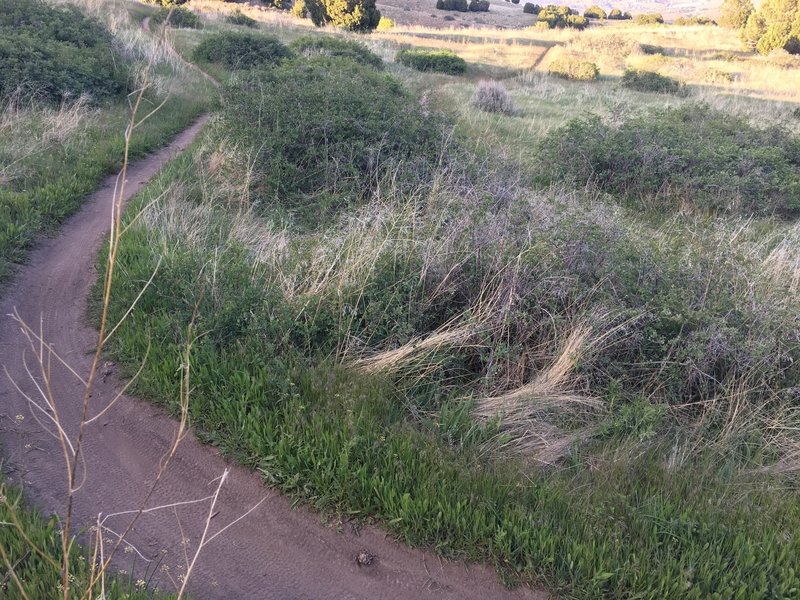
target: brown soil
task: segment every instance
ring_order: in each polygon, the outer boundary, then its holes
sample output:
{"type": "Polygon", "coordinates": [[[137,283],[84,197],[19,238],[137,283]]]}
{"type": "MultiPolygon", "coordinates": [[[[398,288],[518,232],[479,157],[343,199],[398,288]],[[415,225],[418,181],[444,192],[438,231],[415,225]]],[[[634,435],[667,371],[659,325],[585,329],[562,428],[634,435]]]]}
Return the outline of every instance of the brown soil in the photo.
{"type": "MultiPolygon", "coordinates": [[[[256,473],[234,466],[190,435],[184,441],[149,506],[204,498],[214,490],[214,480],[230,467],[232,473],[221,495],[211,529],[216,531],[263,499],[263,505],[207,546],[190,581],[190,591],[195,598],[245,599],[444,598],[462,599],[547,598],[546,594],[526,588],[508,590],[501,585],[496,574],[486,566],[443,561],[433,553],[407,548],[376,528],[366,527],[356,533],[346,523],[340,531],[306,508],[293,508],[291,500],[266,487],[256,473]]],[[[25,321],[41,332],[78,373],[88,373],[97,333],[86,320],[86,298],[97,275],[93,263],[108,227],[115,179],[111,176],[85,202],[81,210],[65,223],[57,237],[42,241],[0,299],[0,358],[9,375],[0,379],[0,440],[6,460],[5,468],[14,483],[24,485],[27,498],[47,513],[63,514],[67,479],[59,445],[36,421],[29,404],[13,386],[11,380],[34,398],[37,390],[26,372],[27,342],[9,315],[16,309],[25,321]]],[[[88,427],[85,449],[87,480],[75,497],[75,516],[79,527],[92,526],[98,515],[138,508],[177,427],[174,419],[147,402],[125,396],[105,417],[88,427]]],[[[179,580],[183,562],[182,534],[188,538],[191,552],[200,536],[208,510],[208,503],[143,515],[128,538],[136,552],[120,554],[118,566],[131,572],[137,552],[147,559],[163,589],[171,589],[170,577],[179,580]]],[[[126,196],[134,195],[171,158],[178,154],[199,134],[208,117],[203,117],[164,149],[129,166],[126,196]]],[[[80,416],[84,385],[62,367],[53,364],[51,384],[64,427],[74,435],[80,416]]],[[[93,396],[93,412],[115,395],[121,384],[109,363],[98,378],[93,396]]],[[[116,532],[124,529],[127,521],[118,517],[108,524],[116,532]]],[[[145,562],[137,556],[135,578],[145,570],[145,562]]]]}

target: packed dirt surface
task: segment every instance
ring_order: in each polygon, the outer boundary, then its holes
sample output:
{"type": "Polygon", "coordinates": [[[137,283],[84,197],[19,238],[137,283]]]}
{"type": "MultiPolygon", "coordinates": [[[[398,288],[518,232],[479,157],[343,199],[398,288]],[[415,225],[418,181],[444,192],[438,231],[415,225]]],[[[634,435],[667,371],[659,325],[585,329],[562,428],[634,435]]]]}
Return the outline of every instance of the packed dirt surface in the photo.
{"type": "MultiPolygon", "coordinates": [[[[210,522],[210,536],[262,501],[261,505],[206,547],[189,581],[192,597],[206,599],[308,599],[447,598],[458,599],[547,598],[544,593],[525,588],[506,590],[489,567],[444,561],[432,553],[409,548],[388,538],[379,528],[324,524],[319,516],[303,508],[292,508],[291,500],[265,487],[258,474],[231,465],[215,451],[190,435],[185,438],[148,507],[199,500],[214,492],[216,479],[228,468],[232,469],[210,522]],[[374,558],[368,566],[357,564],[362,552],[374,558]]],[[[0,378],[0,441],[10,482],[24,486],[27,499],[49,514],[64,515],[67,484],[63,456],[59,445],[36,419],[30,404],[15,387],[39,401],[37,385],[28,373],[36,371],[32,351],[18,324],[9,315],[16,310],[78,374],[87,375],[98,334],[87,321],[87,296],[97,276],[95,262],[104,234],[108,232],[115,179],[111,176],[64,225],[57,237],[43,241],[0,299],[0,359],[9,374],[0,378]]],[[[176,431],[176,420],[148,403],[125,395],[108,413],[88,427],[84,449],[87,481],[74,497],[77,526],[85,530],[95,522],[99,513],[107,514],[139,508],[176,431]]],[[[185,555],[193,556],[209,513],[209,501],[149,512],[140,518],[128,538],[129,550],[119,554],[115,565],[138,579],[152,574],[163,590],[172,591],[185,571],[185,555]]],[[[53,359],[50,385],[63,426],[74,438],[80,419],[84,384],[53,359]]],[[[171,158],[182,151],[200,132],[207,118],[203,117],[163,150],[129,166],[126,198],[136,193],[171,158]]],[[[98,412],[122,387],[112,363],[103,364],[92,395],[90,414],[98,412]]],[[[128,517],[115,517],[108,522],[107,540],[114,542],[114,533],[126,529],[128,517]]]]}

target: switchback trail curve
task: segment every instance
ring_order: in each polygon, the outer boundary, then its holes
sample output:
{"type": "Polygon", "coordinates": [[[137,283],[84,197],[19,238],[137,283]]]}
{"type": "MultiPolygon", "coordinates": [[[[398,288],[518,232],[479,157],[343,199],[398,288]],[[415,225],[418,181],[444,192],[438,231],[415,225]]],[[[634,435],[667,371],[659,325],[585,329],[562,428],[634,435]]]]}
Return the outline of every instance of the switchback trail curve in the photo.
{"type": "MultiPolygon", "coordinates": [[[[527,588],[505,589],[490,567],[443,561],[433,553],[407,548],[376,528],[364,527],[357,534],[345,525],[342,532],[321,523],[319,516],[304,508],[293,508],[290,499],[265,487],[258,474],[228,463],[216,451],[189,435],[182,443],[149,506],[206,498],[214,489],[214,481],[229,467],[232,472],[220,496],[217,515],[211,520],[213,532],[264,500],[255,511],[206,547],[190,579],[190,594],[199,599],[468,599],[547,598],[545,593],[527,588]],[[371,566],[358,566],[355,557],[364,549],[377,557],[371,566]]],[[[15,311],[37,331],[40,324],[46,340],[80,373],[88,373],[97,334],[86,318],[86,300],[96,276],[95,259],[108,228],[115,177],[109,177],[74,216],[65,222],[56,238],[44,239],[3,293],[0,303],[0,360],[9,375],[0,374],[0,441],[7,471],[14,483],[23,485],[28,499],[48,514],[64,512],[66,481],[61,451],[56,441],[33,420],[27,400],[15,389],[12,379],[28,395],[37,392],[27,373],[25,361],[27,342],[10,314],[15,311]]],[[[138,508],[174,435],[177,423],[160,408],[127,395],[102,419],[88,427],[84,449],[88,480],[75,497],[75,519],[79,526],[91,526],[99,513],[106,514],[138,508]]],[[[128,539],[137,552],[121,554],[117,567],[142,572],[145,562],[136,553],[148,560],[164,590],[171,590],[170,578],[178,582],[183,561],[182,537],[187,537],[190,551],[199,539],[209,506],[204,504],[142,515],[128,539]]],[[[129,166],[125,200],[139,191],[165,163],[185,149],[200,132],[208,117],[203,116],[164,149],[129,166]]],[[[52,388],[67,430],[73,433],[79,423],[84,386],[64,368],[53,365],[52,388]]],[[[97,379],[92,398],[99,404],[113,397],[122,385],[110,367],[97,379]]],[[[121,530],[127,522],[121,519],[108,523],[112,529],[121,530]]]]}

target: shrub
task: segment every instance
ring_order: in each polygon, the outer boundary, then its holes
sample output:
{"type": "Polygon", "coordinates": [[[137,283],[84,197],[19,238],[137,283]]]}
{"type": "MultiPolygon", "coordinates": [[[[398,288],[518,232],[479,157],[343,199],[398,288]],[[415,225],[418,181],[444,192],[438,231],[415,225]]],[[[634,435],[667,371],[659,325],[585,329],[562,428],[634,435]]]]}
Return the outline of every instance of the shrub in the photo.
{"type": "Polygon", "coordinates": [[[378,24],[376,28],[377,31],[383,31],[390,30],[396,27],[396,22],[388,17],[382,16],[380,19],[378,24]]]}
{"type": "Polygon", "coordinates": [[[791,112],[791,114],[792,116],[797,119],[800,119],[800,107],[796,108],[791,112]]]}
{"type": "Polygon", "coordinates": [[[520,0],[511,0],[512,3],[516,5],[520,3],[520,0]]]}
{"type": "Polygon", "coordinates": [[[599,70],[596,64],[591,62],[568,57],[564,57],[551,62],[548,68],[548,72],[552,75],[565,79],[581,81],[589,81],[596,80],[599,75],[599,70]]]}
{"type": "Polygon", "coordinates": [[[667,52],[664,47],[656,45],[642,43],[639,45],[639,49],[643,54],[648,55],[663,55],[667,52]]]}
{"type": "Polygon", "coordinates": [[[469,11],[474,12],[488,12],[490,8],[490,2],[487,0],[470,0],[469,7],[469,11]]]}
{"type": "Polygon", "coordinates": [[[726,84],[734,82],[735,78],[732,73],[718,69],[709,67],[704,70],[701,75],[703,81],[714,84],[726,84]]]}
{"type": "Polygon", "coordinates": [[[515,113],[514,103],[505,87],[502,83],[494,81],[480,81],[470,101],[471,105],[485,112],[495,113],[510,114],[515,113]]]}
{"type": "Polygon", "coordinates": [[[588,20],[582,16],[572,14],[571,9],[567,6],[561,6],[549,5],[538,11],[538,22],[542,23],[546,23],[548,28],[564,28],[568,27],[583,30],[588,24],[588,20]]]}
{"type": "Polygon", "coordinates": [[[541,8],[539,5],[528,2],[523,6],[523,13],[538,15],[541,10],[541,8]]]}
{"type": "Polygon", "coordinates": [[[677,80],[654,72],[635,69],[628,69],[625,72],[621,81],[622,86],[632,90],[643,92],[650,92],[683,96],[688,95],[688,91],[685,85],[677,80]]]}
{"type": "Polygon", "coordinates": [[[193,55],[195,60],[222,64],[231,69],[249,69],[260,65],[275,64],[291,56],[290,50],[275,38],[257,34],[238,32],[222,32],[205,37],[195,49],[193,55]]]}
{"type": "Polygon", "coordinates": [[[715,26],[717,25],[716,21],[704,16],[694,16],[692,17],[680,17],[675,20],[673,24],[680,26],[715,26]]]}
{"type": "Polygon", "coordinates": [[[174,8],[162,7],[152,15],[151,22],[156,25],[162,24],[169,18],[168,27],[191,29],[202,29],[202,23],[199,16],[195,13],[187,9],[180,7],[174,8]]]}
{"type": "Polygon", "coordinates": [[[720,9],[720,24],[727,28],[737,30],[742,29],[746,24],[749,17],[754,11],[754,6],[751,0],[724,0],[720,9]]]}
{"type": "Polygon", "coordinates": [[[453,11],[466,12],[470,9],[467,0],[437,0],[436,9],[440,10],[453,11]]]}
{"type": "Polygon", "coordinates": [[[619,9],[612,9],[608,15],[608,20],[630,20],[634,17],[628,12],[624,12],[619,9]]]}
{"type": "Polygon", "coordinates": [[[323,56],[344,58],[379,69],[384,69],[383,60],[361,43],[344,39],[328,36],[313,35],[300,37],[291,43],[290,47],[299,54],[310,56],[323,56]]]}
{"type": "Polygon", "coordinates": [[[295,0],[290,10],[291,14],[299,18],[303,19],[308,17],[308,11],[306,5],[305,0],[295,0]]]}
{"type": "Polygon", "coordinates": [[[0,98],[21,90],[23,96],[33,96],[46,101],[59,102],[85,93],[98,100],[123,94],[127,91],[128,69],[126,61],[115,51],[110,34],[99,22],[86,16],[75,6],[53,6],[39,0],[0,0],[0,98]]]}
{"type": "Polygon", "coordinates": [[[800,214],[800,144],[788,131],[777,127],[757,129],[744,120],[699,104],[675,109],[668,109],[632,118],[617,126],[606,124],[596,117],[573,121],[563,128],[549,134],[542,151],[547,157],[547,168],[558,172],[558,178],[574,178],[579,182],[594,181],[601,189],[633,199],[645,199],[669,210],[686,201],[703,210],[764,215],[776,213],[790,218],[800,214]]]}
{"type": "Polygon", "coordinates": [[[281,202],[286,209],[298,211],[298,219],[323,220],[342,205],[368,197],[384,170],[396,171],[398,181],[424,175],[435,163],[441,135],[435,116],[426,116],[426,108],[410,96],[396,80],[368,66],[340,58],[316,57],[303,61],[288,61],[272,69],[249,71],[223,89],[223,134],[253,149],[255,169],[252,186],[252,196],[266,203],[281,202]]]}
{"type": "Polygon", "coordinates": [[[258,21],[249,17],[238,10],[225,18],[226,22],[235,25],[243,26],[253,28],[258,28],[258,21]]]}
{"type": "Polygon", "coordinates": [[[589,7],[584,11],[584,15],[586,18],[601,19],[606,19],[608,15],[602,7],[595,5],[589,7]]]}
{"type": "Polygon", "coordinates": [[[376,6],[375,0],[305,0],[305,5],[314,24],[318,26],[329,24],[353,31],[366,31],[374,29],[378,25],[381,15],[376,6]]]}
{"type": "Polygon", "coordinates": [[[451,51],[445,50],[434,50],[428,51],[424,50],[402,49],[396,56],[396,61],[399,63],[419,71],[428,72],[436,72],[454,75],[460,75],[465,73],[467,69],[467,64],[465,60],[451,51]]]}
{"type": "Polygon", "coordinates": [[[664,22],[663,16],[659,13],[644,13],[636,15],[635,20],[636,23],[641,25],[658,24],[663,24],[664,22]]]}

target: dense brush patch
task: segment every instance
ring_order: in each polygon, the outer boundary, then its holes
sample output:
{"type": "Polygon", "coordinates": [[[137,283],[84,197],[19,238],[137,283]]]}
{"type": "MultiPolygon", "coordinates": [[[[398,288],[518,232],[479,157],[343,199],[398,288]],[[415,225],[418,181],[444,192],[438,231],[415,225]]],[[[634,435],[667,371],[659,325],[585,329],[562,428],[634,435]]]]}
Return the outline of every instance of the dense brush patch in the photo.
{"type": "Polygon", "coordinates": [[[275,38],[263,35],[237,32],[222,32],[205,37],[192,53],[195,61],[219,63],[230,69],[251,69],[258,66],[273,65],[291,57],[292,53],[285,45],[275,38]]]}
{"type": "Polygon", "coordinates": [[[430,172],[438,157],[442,128],[434,117],[394,79],[367,66],[342,58],[316,57],[308,60],[288,63],[274,69],[243,74],[224,89],[221,135],[234,137],[241,146],[248,148],[253,166],[249,174],[254,201],[269,205],[276,202],[295,212],[301,220],[318,222],[339,207],[364,200],[388,171],[397,170],[397,180],[418,178],[430,172]]]}
{"type": "Polygon", "coordinates": [[[21,89],[24,95],[48,101],[59,102],[86,94],[97,100],[122,95],[128,90],[128,64],[117,52],[112,43],[110,34],[99,22],[84,15],[77,7],[68,5],[54,6],[41,0],[0,0],[0,98],[7,97],[21,89]]]}
{"type": "Polygon", "coordinates": [[[383,60],[361,43],[353,41],[329,36],[316,35],[312,36],[303,36],[293,41],[290,48],[307,57],[322,56],[344,58],[380,69],[384,68],[383,60]]]}
{"type": "Polygon", "coordinates": [[[645,206],[672,212],[687,208],[720,213],[796,216],[800,213],[800,140],[782,127],[758,128],[744,120],[699,104],[664,110],[630,118],[615,126],[595,117],[574,120],[565,126],[550,133],[543,144],[545,172],[556,178],[593,183],[603,190],[633,199],[645,206]]]}

